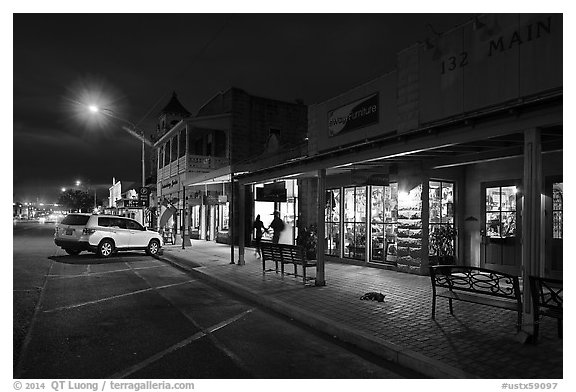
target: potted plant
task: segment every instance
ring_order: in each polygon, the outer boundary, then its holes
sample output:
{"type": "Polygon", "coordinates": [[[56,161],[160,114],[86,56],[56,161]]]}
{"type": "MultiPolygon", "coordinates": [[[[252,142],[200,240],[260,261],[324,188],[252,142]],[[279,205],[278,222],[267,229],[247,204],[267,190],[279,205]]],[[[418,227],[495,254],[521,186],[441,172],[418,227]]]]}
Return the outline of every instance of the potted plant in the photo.
{"type": "Polygon", "coordinates": [[[451,225],[439,225],[434,227],[430,233],[429,240],[429,244],[431,252],[430,261],[429,265],[436,265],[455,264],[454,248],[457,232],[455,228],[451,225]]]}
{"type": "Polygon", "coordinates": [[[299,230],[299,234],[296,240],[297,245],[304,248],[307,259],[312,260],[316,259],[317,241],[318,241],[317,234],[317,225],[313,224],[308,227],[303,228],[299,230]]]}

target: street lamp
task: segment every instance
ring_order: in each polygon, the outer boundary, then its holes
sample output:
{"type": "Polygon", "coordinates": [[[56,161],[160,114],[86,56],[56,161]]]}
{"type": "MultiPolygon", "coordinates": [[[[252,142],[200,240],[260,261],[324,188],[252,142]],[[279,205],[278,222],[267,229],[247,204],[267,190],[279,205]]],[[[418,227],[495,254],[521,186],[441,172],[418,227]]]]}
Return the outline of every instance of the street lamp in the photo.
{"type": "MultiPolygon", "coordinates": [[[[145,137],[143,130],[139,130],[135,124],[128,120],[118,116],[115,112],[109,109],[105,108],[100,108],[96,105],[88,105],[87,107],[90,112],[95,114],[97,113],[101,113],[106,116],[128,124],[130,127],[123,125],[122,129],[129,133],[136,138],[141,141],[142,179],[142,187],[145,188],[145,145],[152,147],[155,145],[145,137]]],[[[142,221],[144,224],[144,207],[142,207],[142,221]]]]}
{"type": "Polygon", "coordinates": [[[118,116],[115,112],[109,109],[105,108],[100,108],[95,105],[88,105],[88,110],[92,113],[102,113],[102,114],[130,125],[130,127],[122,126],[122,129],[126,131],[136,138],[141,141],[142,145],[142,187],[145,187],[145,146],[146,144],[153,148],[153,143],[146,138],[143,131],[138,129],[136,125],[132,122],[128,120],[118,116]]]}

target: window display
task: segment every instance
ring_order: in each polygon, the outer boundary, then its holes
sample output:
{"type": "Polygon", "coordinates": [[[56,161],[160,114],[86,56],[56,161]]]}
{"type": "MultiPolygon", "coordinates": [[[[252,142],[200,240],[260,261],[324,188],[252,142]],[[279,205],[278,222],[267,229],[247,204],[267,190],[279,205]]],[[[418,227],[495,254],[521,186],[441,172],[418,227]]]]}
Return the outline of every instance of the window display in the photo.
{"type": "Polygon", "coordinates": [[[516,198],[517,190],[516,186],[505,186],[501,187],[496,187],[486,188],[486,214],[485,218],[486,230],[486,235],[492,238],[501,238],[514,237],[516,234],[516,198]]]}
{"type": "Polygon", "coordinates": [[[563,182],[553,183],[553,239],[563,239],[563,182]]]}
{"type": "Polygon", "coordinates": [[[367,208],[366,187],[350,187],[344,189],[344,257],[364,260],[366,252],[366,212],[367,208]]]}
{"type": "MultiPolygon", "coordinates": [[[[441,181],[429,181],[429,232],[430,238],[429,255],[437,255],[438,251],[438,242],[440,237],[445,237],[448,232],[450,237],[454,236],[454,183],[441,181]]],[[[454,240],[451,240],[450,248],[452,253],[455,246],[454,240]]]]}
{"type": "Polygon", "coordinates": [[[219,229],[221,231],[225,231],[229,229],[229,203],[225,203],[220,205],[220,211],[219,218],[220,216],[219,229]]]}
{"type": "Polygon", "coordinates": [[[325,250],[325,254],[331,255],[340,256],[340,196],[341,192],[340,189],[330,189],[326,191],[325,232],[327,240],[325,250]]]}
{"type": "Polygon", "coordinates": [[[396,262],[396,240],[398,227],[397,223],[398,217],[398,187],[396,183],[393,183],[388,186],[371,186],[371,260],[375,262],[396,262]]]}

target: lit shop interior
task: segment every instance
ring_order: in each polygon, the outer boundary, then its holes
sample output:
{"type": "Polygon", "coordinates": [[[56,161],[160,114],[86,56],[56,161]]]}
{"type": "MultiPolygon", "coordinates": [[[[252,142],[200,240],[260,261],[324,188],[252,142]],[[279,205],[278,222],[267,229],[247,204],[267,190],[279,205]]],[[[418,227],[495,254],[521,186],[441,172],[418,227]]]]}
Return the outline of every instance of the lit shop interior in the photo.
{"type": "MultiPolygon", "coordinates": [[[[288,180],[273,182],[256,184],[252,185],[252,190],[254,197],[254,207],[252,217],[252,223],[259,214],[265,228],[268,228],[274,217],[273,215],[276,210],[280,213],[280,217],[285,224],[285,228],[280,237],[279,243],[294,244],[298,234],[297,230],[298,204],[298,188],[297,181],[293,179],[286,179],[288,180]]],[[[271,240],[273,231],[271,229],[268,233],[264,232],[262,240],[271,240]]],[[[252,232],[252,239],[254,239],[254,232],[252,232]]]]}

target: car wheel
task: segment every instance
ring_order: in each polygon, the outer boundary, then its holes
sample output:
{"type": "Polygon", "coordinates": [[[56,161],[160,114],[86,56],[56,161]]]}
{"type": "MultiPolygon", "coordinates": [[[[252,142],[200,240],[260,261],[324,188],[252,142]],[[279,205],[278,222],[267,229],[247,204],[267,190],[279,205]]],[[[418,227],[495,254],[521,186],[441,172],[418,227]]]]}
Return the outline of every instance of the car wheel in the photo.
{"type": "Polygon", "coordinates": [[[157,254],[160,248],[160,244],[158,240],[154,239],[152,240],[151,240],[147,247],[146,252],[147,254],[153,256],[157,254]]]}
{"type": "Polygon", "coordinates": [[[107,239],[104,240],[99,243],[98,247],[98,251],[97,252],[99,256],[105,258],[110,256],[114,251],[114,244],[111,240],[107,239]]]}
{"type": "Polygon", "coordinates": [[[81,253],[81,250],[73,249],[64,249],[65,252],[70,255],[77,255],[81,253]]]}

